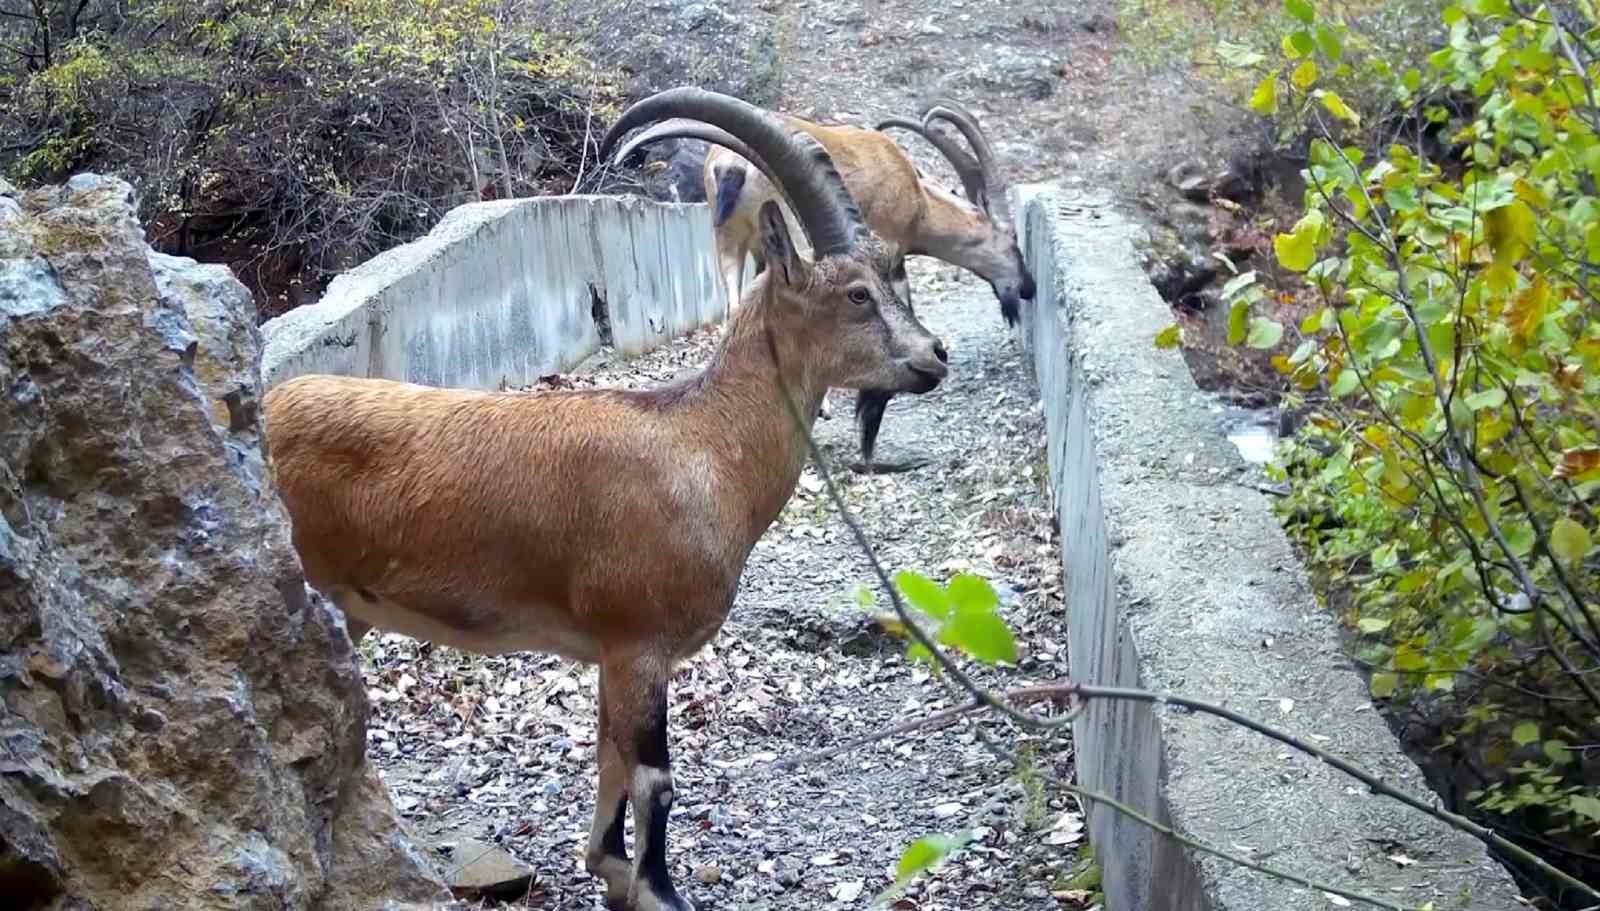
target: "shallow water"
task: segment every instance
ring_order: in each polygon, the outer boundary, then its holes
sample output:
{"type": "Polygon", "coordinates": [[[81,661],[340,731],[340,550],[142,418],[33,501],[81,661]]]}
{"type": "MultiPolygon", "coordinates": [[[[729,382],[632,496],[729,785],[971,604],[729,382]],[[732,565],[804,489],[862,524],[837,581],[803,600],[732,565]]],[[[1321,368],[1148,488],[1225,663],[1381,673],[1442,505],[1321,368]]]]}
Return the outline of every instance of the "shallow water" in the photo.
{"type": "Polygon", "coordinates": [[[1247,462],[1258,465],[1266,464],[1271,459],[1278,439],[1276,413],[1268,409],[1249,409],[1218,403],[1212,407],[1218,415],[1219,428],[1236,448],[1247,462]]]}

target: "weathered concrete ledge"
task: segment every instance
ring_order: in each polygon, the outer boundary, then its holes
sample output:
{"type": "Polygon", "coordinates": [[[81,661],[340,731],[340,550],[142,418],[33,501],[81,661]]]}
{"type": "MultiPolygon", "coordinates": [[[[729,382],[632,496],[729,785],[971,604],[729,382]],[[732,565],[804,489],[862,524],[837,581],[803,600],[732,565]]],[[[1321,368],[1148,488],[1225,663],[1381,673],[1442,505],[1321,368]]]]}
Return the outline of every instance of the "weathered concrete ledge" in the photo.
{"type": "MultiPolygon", "coordinates": [[[[1022,214],[1024,252],[1039,286],[1024,329],[1047,417],[1050,478],[1061,530],[1072,674],[1079,682],[1169,691],[1222,704],[1320,745],[1433,802],[1420,774],[1371,705],[1364,681],[1344,656],[1334,621],[1314,600],[1304,572],[1263,496],[1238,482],[1246,466],[1218,429],[1178,352],[1156,350],[1151,340],[1171,317],[1136,263],[1130,226],[1103,200],[1027,186],[1014,191],[1014,210],[1022,214]]],[[[1079,783],[1145,811],[1193,838],[1303,876],[1412,907],[1434,900],[1439,908],[1505,909],[1517,906],[1510,878],[1477,841],[1386,798],[1370,795],[1341,773],[1261,736],[1206,716],[1140,704],[1103,702],[1092,704],[1074,727],[1079,783]]],[[[1334,907],[1326,896],[1193,852],[1102,805],[1090,809],[1090,832],[1102,869],[1108,907],[1123,911],[1253,911],[1334,907]]]]}
{"type": "Polygon", "coordinates": [[[451,210],[427,236],[381,254],[334,280],[320,301],[264,323],[263,379],[267,387],[306,372],[391,378],[433,385],[493,389],[503,384],[520,385],[572,366],[599,347],[605,332],[621,353],[637,354],[684,332],[721,320],[728,309],[715,267],[709,211],[705,204],[673,204],[610,196],[564,196],[469,204],[451,210]]]}

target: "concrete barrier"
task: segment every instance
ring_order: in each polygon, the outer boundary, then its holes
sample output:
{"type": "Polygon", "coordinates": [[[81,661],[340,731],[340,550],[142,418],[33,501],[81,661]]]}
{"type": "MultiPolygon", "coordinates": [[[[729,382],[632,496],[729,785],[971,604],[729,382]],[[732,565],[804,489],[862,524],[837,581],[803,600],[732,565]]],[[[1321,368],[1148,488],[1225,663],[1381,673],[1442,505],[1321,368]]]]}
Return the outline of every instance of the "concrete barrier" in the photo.
{"type": "MultiPolygon", "coordinates": [[[[1389,782],[1436,802],[1372,704],[1364,681],[1344,655],[1335,621],[1315,602],[1305,574],[1263,496],[1240,482],[1245,464],[1220,431],[1178,352],[1154,349],[1152,339],[1172,318],[1138,266],[1131,241],[1133,229],[1102,197],[1071,197],[1040,186],[1013,190],[1026,258],[1039,286],[1023,330],[1046,412],[1050,481],[1061,530],[1072,677],[1086,683],[1156,689],[1219,703],[1337,753],[1389,782]]],[[[1286,871],[1411,907],[1502,909],[1518,907],[1510,878],[1477,841],[1387,798],[1371,795],[1345,775],[1267,738],[1207,716],[1131,702],[1096,702],[1074,724],[1079,783],[1146,812],[1184,835],[1286,871]]],[[[1101,867],[1108,907],[1121,911],[1250,911],[1333,908],[1327,896],[1188,849],[1105,806],[1091,806],[1089,831],[1101,867]]]]}
{"type": "Polygon", "coordinates": [[[427,236],[381,254],[334,280],[319,303],[299,308],[264,323],[263,379],[268,386],[307,372],[391,378],[433,385],[484,388],[531,383],[541,375],[567,369],[610,340],[622,354],[637,354],[687,331],[721,320],[728,309],[714,263],[709,210],[704,204],[664,204],[636,198],[568,196],[469,204],[451,210],[427,236]]]}

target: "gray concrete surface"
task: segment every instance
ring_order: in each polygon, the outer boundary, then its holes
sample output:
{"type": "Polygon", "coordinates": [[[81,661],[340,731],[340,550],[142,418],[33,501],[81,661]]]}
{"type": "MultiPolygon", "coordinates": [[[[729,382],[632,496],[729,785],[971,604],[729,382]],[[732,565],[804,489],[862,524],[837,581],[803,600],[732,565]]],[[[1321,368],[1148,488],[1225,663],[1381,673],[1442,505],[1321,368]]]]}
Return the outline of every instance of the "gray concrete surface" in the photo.
{"type": "MultiPolygon", "coordinates": [[[[1155,349],[1152,339],[1171,317],[1136,262],[1131,227],[1104,200],[1033,186],[1014,190],[1014,210],[1023,213],[1024,250],[1040,289],[1023,329],[1047,417],[1050,482],[1061,527],[1072,677],[1081,682],[1164,690],[1219,703],[1328,749],[1433,802],[1416,766],[1404,756],[1341,649],[1335,622],[1314,600],[1305,574],[1262,495],[1239,483],[1246,465],[1215,424],[1179,353],[1155,349]]],[[[1477,841],[1386,798],[1370,795],[1342,773],[1266,738],[1208,716],[1130,703],[1095,703],[1074,726],[1080,783],[1151,813],[1186,835],[1282,869],[1410,907],[1504,909],[1518,907],[1510,878],[1477,841]]],[[[1090,836],[1102,865],[1108,909],[1258,911],[1336,907],[1327,896],[1186,849],[1103,806],[1090,811],[1090,836]]]]}
{"type": "Polygon", "coordinates": [[[621,354],[638,354],[674,336],[722,319],[727,309],[714,264],[709,211],[705,205],[669,204],[622,197],[568,196],[468,204],[450,211],[427,236],[381,254],[334,280],[322,300],[264,323],[263,379],[268,386],[307,372],[384,377],[434,385],[485,388],[528,384],[543,375],[569,368],[600,347],[603,321],[621,354]],[[608,319],[596,320],[596,294],[608,319]]]}

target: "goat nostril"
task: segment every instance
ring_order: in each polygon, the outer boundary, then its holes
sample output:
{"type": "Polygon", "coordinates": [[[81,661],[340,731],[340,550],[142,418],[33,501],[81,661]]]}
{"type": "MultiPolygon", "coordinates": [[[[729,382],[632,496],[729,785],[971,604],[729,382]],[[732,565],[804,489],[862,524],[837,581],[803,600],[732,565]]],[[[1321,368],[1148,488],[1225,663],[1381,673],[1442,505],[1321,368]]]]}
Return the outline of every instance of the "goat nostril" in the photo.
{"type": "Polygon", "coordinates": [[[935,341],[933,347],[934,353],[940,362],[944,363],[948,363],[948,353],[944,345],[939,341],[935,341]]]}

